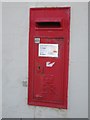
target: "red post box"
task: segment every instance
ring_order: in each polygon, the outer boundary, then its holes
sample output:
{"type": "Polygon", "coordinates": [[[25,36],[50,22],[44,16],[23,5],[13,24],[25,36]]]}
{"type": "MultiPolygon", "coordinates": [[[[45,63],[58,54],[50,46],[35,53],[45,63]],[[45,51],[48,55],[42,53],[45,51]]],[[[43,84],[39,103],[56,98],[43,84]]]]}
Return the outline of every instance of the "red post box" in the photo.
{"type": "Polygon", "coordinates": [[[68,86],[68,74],[69,54],[69,49],[70,29],[70,8],[68,7],[63,7],[59,8],[31,8],[30,11],[30,18],[29,47],[29,71],[28,78],[29,76],[28,85],[28,104],[30,105],[34,105],[43,106],[60,108],[67,109],[68,86]]]}

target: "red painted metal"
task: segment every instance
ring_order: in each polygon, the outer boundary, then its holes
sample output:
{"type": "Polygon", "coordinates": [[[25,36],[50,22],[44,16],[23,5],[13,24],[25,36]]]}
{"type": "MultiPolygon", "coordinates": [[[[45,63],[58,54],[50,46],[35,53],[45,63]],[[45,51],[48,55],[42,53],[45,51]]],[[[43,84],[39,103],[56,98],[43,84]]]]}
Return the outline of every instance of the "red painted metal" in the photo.
{"type": "MultiPolygon", "coordinates": [[[[30,11],[30,20],[29,39],[29,70],[28,77],[29,75],[28,86],[28,104],[30,105],[34,105],[43,106],[60,108],[67,109],[68,89],[68,74],[69,54],[69,49],[70,29],[70,8],[68,7],[64,7],[60,8],[31,8],[30,11]],[[46,56],[48,57],[43,56],[39,56],[39,44],[53,44],[58,45],[58,57],[54,57],[46,56]],[[47,62],[51,62],[47,64],[49,64],[54,62],[54,65],[51,67],[47,67],[46,64],[47,62]],[[34,38],[39,38],[38,40],[34,38]],[[39,40],[40,38],[40,42],[39,40]]],[[[56,52],[55,49],[54,52],[56,52]]]]}

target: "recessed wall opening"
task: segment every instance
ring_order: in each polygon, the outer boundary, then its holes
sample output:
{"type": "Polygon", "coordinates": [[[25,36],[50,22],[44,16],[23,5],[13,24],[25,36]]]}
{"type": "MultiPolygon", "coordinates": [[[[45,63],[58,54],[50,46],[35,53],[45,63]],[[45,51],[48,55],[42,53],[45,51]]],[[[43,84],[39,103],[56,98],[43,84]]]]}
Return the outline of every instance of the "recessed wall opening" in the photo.
{"type": "Polygon", "coordinates": [[[60,28],[61,26],[61,22],[36,22],[36,27],[39,28],[60,28]]]}

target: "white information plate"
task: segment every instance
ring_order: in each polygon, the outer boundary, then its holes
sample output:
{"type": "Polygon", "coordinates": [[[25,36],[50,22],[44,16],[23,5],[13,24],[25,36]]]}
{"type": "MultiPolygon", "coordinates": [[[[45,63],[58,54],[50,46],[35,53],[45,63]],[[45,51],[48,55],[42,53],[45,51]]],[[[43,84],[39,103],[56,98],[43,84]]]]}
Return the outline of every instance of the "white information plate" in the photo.
{"type": "Polygon", "coordinates": [[[41,57],[58,57],[58,44],[39,44],[39,48],[38,55],[41,57]]]}

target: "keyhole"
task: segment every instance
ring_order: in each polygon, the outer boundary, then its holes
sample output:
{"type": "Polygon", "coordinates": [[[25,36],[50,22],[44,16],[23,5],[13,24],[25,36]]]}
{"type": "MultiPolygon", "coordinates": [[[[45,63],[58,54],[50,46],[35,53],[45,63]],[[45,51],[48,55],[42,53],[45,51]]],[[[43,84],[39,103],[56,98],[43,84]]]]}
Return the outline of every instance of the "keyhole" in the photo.
{"type": "Polygon", "coordinates": [[[39,71],[40,70],[40,66],[38,66],[39,71]]]}

